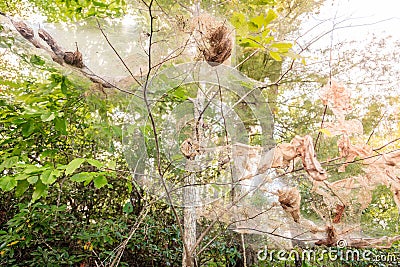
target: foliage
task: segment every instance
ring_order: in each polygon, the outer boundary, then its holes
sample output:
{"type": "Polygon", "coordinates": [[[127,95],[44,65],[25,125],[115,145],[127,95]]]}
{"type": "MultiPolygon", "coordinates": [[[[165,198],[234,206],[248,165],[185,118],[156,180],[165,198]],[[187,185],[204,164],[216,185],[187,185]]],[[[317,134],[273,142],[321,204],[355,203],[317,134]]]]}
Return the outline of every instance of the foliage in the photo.
{"type": "MultiPolygon", "coordinates": [[[[8,266],[70,266],[79,264],[83,266],[92,266],[103,261],[107,262],[113,255],[114,248],[127,237],[130,227],[136,218],[134,214],[120,211],[112,216],[105,210],[100,213],[95,211],[95,207],[85,202],[84,197],[88,197],[86,188],[80,188],[83,192],[82,199],[74,197],[75,202],[87,204],[87,218],[82,217],[82,212],[65,205],[60,206],[44,204],[39,202],[32,205],[18,204],[18,210],[0,232],[0,249],[1,253],[0,264],[8,266]]],[[[134,235],[126,250],[120,266],[173,266],[180,260],[181,248],[179,233],[173,224],[165,224],[173,218],[165,212],[163,216],[164,220],[160,220],[160,213],[158,212],[147,217],[143,228],[134,235]]],[[[157,210],[164,210],[166,205],[158,205],[157,210]]]]}
{"type": "MultiPolygon", "coordinates": [[[[0,45],[3,53],[0,59],[0,137],[0,265],[15,266],[44,266],[67,265],[93,266],[102,262],[111,263],[119,244],[127,238],[130,230],[140,218],[140,212],[147,208],[149,212],[126,246],[120,266],[176,266],[181,264],[182,239],[177,222],[170,207],[148,195],[134,181],[125,162],[121,148],[122,130],[116,114],[127,109],[129,98],[119,93],[105,94],[91,86],[91,82],[67,68],[56,67],[46,56],[31,48],[1,25],[0,45]]],[[[305,65],[305,58],[300,56],[302,49],[298,50],[289,33],[295,28],[301,15],[318,7],[321,1],[276,1],[270,0],[234,1],[218,1],[209,0],[200,2],[202,7],[229,20],[236,30],[238,69],[249,77],[265,82],[264,95],[270,102],[276,122],[275,134],[279,142],[289,141],[297,135],[309,134],[315,137],[326,133],[321,128],[322,117],[326,122],[334,119],[332,112],[321,109],[322,103],[314,99],[316,89],[327,81],[327,75],[305,65]],[[282,30],[282,24],[289,26],[282,30]]],[[[148,19],[148,15],[136,6],[144,3],[102,0],[75,1],[63,0],[48,2],[37,0],[23,1],[5,1],[0,4],[0,12],[28,17],[29,13],[39,13],[47,17],[48,21],[78,21],[90,17],[118,18],[129,12],[148,19]]],[[[198,258],[200,264],[210,266],[240,266],[244,258],[238,235],[227,230],[222,222],[220,227],[215,226],[202,242],[206,246],[198,258]]],[[[398,119],[395,115],[386,116],[385,109],[389,104],[398,105],[398,99],[394,97],[386,101],[378,98],[348,115],[348,119],[364,114],[362,123],[373,144],[381,144],[393,129],[399,132],[398,119]],[[385,134],[376,134],[382,121],[386,122],[385,134]]],[[[397,210],[387,187],[380,187],[374,192],[372,203],[363,213],[362,222],[369,234],[375,235],[374,228],[389,234],[398,233],[397,210]]],[[[155,44],[182,45],[173,37],[165,38],[175,31],[176,14],[191,17],[191,12],[181,11],[182,7],[190,7],[192,1],[158,1],[155,44]]],[[[195,97],[196,88],[178,86],[165,94],[153,108],[155,122],[163,121],[163,113],[169,113],[190,97],[195,97]]],[[[318,159],[323,160],[338,156],[337,145],[338,138],[320,138],[316,148],[318,159]]],[[[322,204],[323,199],[314,199],[305,173],[294,173],[290,178],[300,184],[302,200],[301,207],[310,202],[322,204]]],[[[337,165],[327,167],[330,181],[337,181],[363,173],[361,162],[348,165],[345,173],[336,173],[337,165]]],[[[151,124],[141,128],[149,147],[155,147],[151,124]]],[[[206,183],[211,177],[219,175],[217,166],[198,175],[206,183]]],[[[316,220],[318,216],[310,206],[301,209],[302,216],[316,220]]],[[[333,66],[333,74],[350,73],[342,61],[333,66]]],[[[237,113],[245,120],[249,108],[238,106],[237,113]]],[[[172,171],[166,173],[168,179],[178,179],[182,172],[172,171]]],[[[362,262],[337,262],[345,266],[364,266],[362,262]]],[[[199,230],[203,230],[211,223],[206,220],[199,223],[199,230]]],[[[316,266],[315,262],[303,261],[301,266],[316,266]]],[[[282,266],[300,264],[294,261],[287,263],[279,262],[282,266]]],[[[359,51],[352,50],[348,55],[358,55],[359,51]]],[[[267,262],[260,262],[261,266],[273,266],[267,262]]],[[[351,65],[368,64],[362,60],[351,65]]],[[[327,259],[322,264],[333,266],[327,259]]]]}
{"type": "Polygon", "coordinates": [[[40,12],[41,15],[46,17],[48,21],[78,21],[90,17],[107,17],[111,18],[120,17],[125,13],[127,6],[126,1],[122,0],[111,1],[109,0],[87,0],[83,1],[79,0],[58,0],[49,2],[40,0],[18,1],[3,1],[0,5],[0,11],[10,15],[16,15],[29,16],[31,12],[40,12]]]}

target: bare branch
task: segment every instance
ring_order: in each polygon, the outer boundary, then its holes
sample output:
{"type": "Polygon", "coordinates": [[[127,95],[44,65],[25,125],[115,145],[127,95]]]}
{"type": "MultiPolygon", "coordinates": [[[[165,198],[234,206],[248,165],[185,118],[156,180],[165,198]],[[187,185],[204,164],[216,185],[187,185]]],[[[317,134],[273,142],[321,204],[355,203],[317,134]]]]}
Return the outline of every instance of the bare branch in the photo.
{"type": "Polygon", "coordinates": [[[102,28],[98,19],[96,17],[96,20],[98,27],[102,34],[108,44],[112,49],[119,59],[136,83],[140,86],[142,86],[141,82],[136,78],[130,69],[122,58],[119,54],[118,52],[109,40],[107,36],[102,28]]]}

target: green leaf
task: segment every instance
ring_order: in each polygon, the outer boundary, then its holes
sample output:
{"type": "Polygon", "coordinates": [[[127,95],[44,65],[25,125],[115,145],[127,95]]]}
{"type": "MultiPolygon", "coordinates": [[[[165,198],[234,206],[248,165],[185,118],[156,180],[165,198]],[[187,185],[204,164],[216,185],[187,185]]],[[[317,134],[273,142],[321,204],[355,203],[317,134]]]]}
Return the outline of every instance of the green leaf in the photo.
{"type": "Polygon", "coordinates": [[[266,26],[271,22],[277,18],[279,16],[271,9],[269,9],[265,18],[264,22],[264,26],[266,26]]]}
{"type": "Polygon", "coordinates": [[[68,89],[65,81],[65,77],[63,77],[61,83],[60,88],[61,86],[61,92],[65,95],[69,94],[68,93],[68,89]]]}
{"type": "Polygon", "coordinates": [[[128,190],[129,195],[132,191],[133,187],[132,188],[132,183],[128,181],[126,184],[127,190],[128,188],[128,190]]]}
{"type": "Polygon", "coordinates": [[[79,158],[77,158],[73,160],[67,165],[65,172],[66,175],[72,174],[73,172],[81,166],[81,164],[85,162],[85,159],[79,158]]]}
{"type": "Polygon", "coordinates": [[[63,172],[61,170],[57,169],[53,169],[51,175],[52,175],[58,178],[59,177],[61,176],[63,172]]]}
{"type": "Polygon", "coordinates": [[[127,202],[124,206],[123,208],[123,212],[127,213],[128,214],[132,212],[133,212],[133,206],[131,202],[127,202]]]}
{"type": "Polygon", "coordinates": [[[236,12],[234,12],[230,20],[231,24],[236,28],[240,28],[244,26],[246,22],[246,18],[244,14],[236,12]]]}
{"type": "Polygon", "coordinates": [[[18,183],[16,187],[15,193],[16,197],[18,197],[22,196],[29,187],[30,185],[28,181],[24,180],[20,180],[19,182],[18,180],[18,183]]]}
{"type": "Polygon", "coordinates": [[[92,181],[94,176],[93,175],[90,177],[91,178],[85,181],[84,182],[84,186],[86,186],[92,181]]]}
{"type": "Polygon", "coordinates": [[[87,17],[89,17],[93,16],[97,14],[96,8],[94,6],[90,8],[87,13],[87,17]]]}
{"type": "Polygon", "coordinates": [[[104,3],[96,1],[94,1],[92,2],[94,6],[101,7],[108,7],[108,5],[104,3]]]}
{"type": "Polygon", "coordinates": [[[95,159],[87,159],[87,162],[91,165],[99,169],[103,167],[104,164],[99,161],[95,159]]]}
{"type": "Polygon", "coordinates": [[[25,180],[30,176],[24,173],[19,173],[15,176],[15,180],[25,180]]]}
{"type": "Polygon", "coordinates": [[[262,48],[263,46],[255,40],[253,39],[248,38],[244,38],[240,40],[239,41],[239,45],[243,47],[249,47],[258,48],[262,48]]]}
{"type": "Polygon", "coordinates": [[[279,53],[271,51],[269,53],[272,58],[277,61],[282,61],[282,59],[280,55],[279,54],[279,53]]]}
{"type": "Polygon", "coordinates": [[[19,157],[17,156],[12,156],[14,157],[7,158],[4,160],[0,166],[0,171],[1,171],[6,168],[11,168],[15,166],[19,159],[19,157]]]}
{"type": "Polygon", "coordinates": [[[86,172],[82,172],[77,174],[76,174],[71,177],[71,181],[79,182],[83,182],[88,180],[92,180],[93,178],[93,173],[86,172]]]}
{"type": "Polygon", "coordinates": [[[22,125],[22,133],[23,137],[27,137],[31,135],[34,131],[35,130],[35,126],[34,122],[30,120],[30,121],[27,122],[22,125]]]}
{"type": "Polygon", "coordinates": [[[55,119],[55,114],[51,112],[47,113],[41,115],[41,120],[44,122],[53,121],[51,120],[55,119]]]}
{"type": "MultiPolygon", "coordinates": [[[[253,26],[251,27],[255,27],[255,31],[260,30],[261,30],[261,29],[264,24],[264,20],[265,20],[263,15],[258,15],[260,16],[255,17],[251,19],[250,18],[250,22],[253,26]]],[[[248,28],[251,30],[253,30],[250,27],[248,28]]]]}
{"type": "Polygon", "coordinates": [[[57,165],[57,169],[60,170],[65,170],[67,166],[68,165],[64,165],[61,164],[57,165]]]}
{"type": "Polygon", "coordinates": [[[249,21],[247,25],[248,25],[248,27],[249,31],[253,32],[257,32],[259,29],[258,25],[255,23],[251,21],[249,21]]]}
{"type": "Polygon", "coordinates": [[[31,174],[40,172],[40,171],[44,169],[39,167],[38,167],[34,165],[27,165],[24,170],[23,173],[27,174],[31,174]]]}
{"type": "Polygon", "coordinates": [[[43,197],[47,196],[48,193],[47,188],[48,188],[46,184],[45,186],[39,179],[35,186],[35,189],[33,193],[31,202],[34,202],[40,198],[43,197]]]}
{"type": "Polygon", "coordinates": [[[270,46],[270,47],[275,49],[275,52],[286,53],[292,48],[293,44],[291,43],[275,43],[270,46]]]}
{"type": "Polygon", "coordinates": [[[188,97],[188,93],[187,89],[186,89],[183,87],[178,87],[177,89],[173,91],[173,96],[181,100],[186,100],[188,97]]]}
{"type": "MultiPolygon", "coordinates": [[[[271,38],[273,40],[274,38],[271,36],[269,36],[270,38],[267,38],[269,34],[271,33],[271,29],[267,28],[268,29],[264,29],[262,32],[263,41],[264,40],[268,40],[268,42],[271,38]]],[[[266,43],[268,43],[267,41],[266,43]]]]}
{"type": "Polygon", "coordinates": [[[36,55],[32,55],[30,59],[30,63],[34,64],[35,65],[43,66],[45,63],[45,62],[41,57],[36,55]]]}
{"type": "Polygon", "coordinates": [[[94,183],[95,187],[99,189],[107,184],[108,182],[105,176],[101,175],[97,176],[94,180],[94,183]]]}
{"type": "Polygon", "coordinates": [[[48,149],[46,150],[45,150],[42,152],[40,156],[43,157],[51,157],[55,156],[58,151],[57,149],[48,149]]]}
{"type": "Polygon", "coordinates": [[[31,176],[26,180],[31,184],[35,184],[38,180],[39,177],[36,175],[32,176],[31,176]]]}
{"type": "Polygon", "coordinates": [[[53,170],[46,170],[41,174],[40,178],[43,183],[43,184],[47,185],[52,184],[56,181],[56,177],[53,174],[53,170]]]}
{"type": "Polygon", "coordinates": [[[56,117],[54,121],[55,127],[55,129],[61,133],[61,134],[66,135],[67,133],[67,129],[66,120],[63,118],[56,117]]]}
{"type": "Polygon", "coordinates": [[[121,138],[122,136],[122,128],[119,126],[112,126],[111,128],[113,132],[113,133],[116,137],[121,138]]]}
{"type": "Polygon", "coordinates": [[[9,191],[13,189],[17,184],[17,182],[14,177],[10,176],[7,176],[0,178],[0,188],[4,191],[9,191]]]}
{"type": "Polygon", "coordinates": [[[112,170],[115,170],[116,168],[116,161],[114,160],[112,160],[108,162],[106,166],[108,166],[106,167],[112,170]]]}
{"type": "Polygon", "coordinates": [[[332,133],[327,129],[326,128],[323,128],[319,129],[320,132],[324,134],[324,135],[328,137],[332,137],[332,133]]]}

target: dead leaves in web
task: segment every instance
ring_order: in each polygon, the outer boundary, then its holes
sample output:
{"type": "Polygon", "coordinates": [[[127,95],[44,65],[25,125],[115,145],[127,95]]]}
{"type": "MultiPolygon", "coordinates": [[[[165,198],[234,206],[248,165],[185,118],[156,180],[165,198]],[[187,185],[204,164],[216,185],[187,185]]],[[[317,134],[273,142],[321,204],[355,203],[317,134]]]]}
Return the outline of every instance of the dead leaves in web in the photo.
{"type": "MultiPolygon", "coordinates": [[[[82,55],[78,48],[78,46],[74,52],[70,51],[64,51],[63,49],[51,35],[43,29],[39,29],[37,33],[40,39],[36,37],[34,30],[23,21],[16,21],[11,18],[9,18],[13,25],[20,35],[28,41],[37,48],[42,50],[49,54],[54,62],[64,66],[69,65],[75,67],[77,71],[78,71],[93,82],[100,85],[104,88],[110,88],[114,87],[113,85],[101,77],[97,75],[90,70],[84,65],[82,55]]],[[[6,15],[0,14],[4,16],[6,15]]]]}
{"type": "Polygon", "coordinates": [[[208,62],[211,66],[215,66],[221,64],[227,60],[228,60],[231,55],[233,44],[233,38],[232,29],[229,29],[228,25],[224,22],[219,21],[215,18],[206,14],[203,14],[191,20],[190,32],[194,34],[193,35],[197,47],[205,61],[208,62]]]}
{"type": "Polygon", "coordinates": [[[72,52],[64,52],[62,48],[58,44],[54,38],[47,32],[43,29],[39,29],[38,32],[39,37],[51,48],[51,51],[41,43],[35,36],[34,30],[30,27],[23,21],[15,21],[11,19],[11,21],[14,26],[19,33],[36,47],[48,51],[54,61],[62,65],[65,61],[66,64],[74,66],[79,68],[83,68],[84,66],[81,52],[76,47],[76,51],[72,52]]]}
{"type": "Polygon", "coordinates": [[[200,146],[198,142],[193,140],[190,138],[188,138],[181,144],[180,149],[182,153],[187,159],[194,160],[197,155],[200,155],[200,146]]]}
{"type": "MultiPolygon", "coordinates": [[[[360,204],[360,211],[366,209],[372,200],[372,190],[374,189],[374,185],[372,185],[370,180],[366,176],[360,175],[333,182],[334,183],[326,183],[329,187],[336,195],[340,197],[340,203],[336,203],[336,215],[340,213],[341,207],[338,206],[350,206],[353,200],[353,204],[354,201],[360,204]]],[[[335,203],[332,196],[329,203],[335,203]]],[[[325,196],[325,201],[330,197],[325,196]]],[[[339,220],[337,223],[341,222],[339,220]]],[[[335,216],[334,221],[335,221],[335,216]]]]}
{"type": "Polygon", "coordinates": [[[321,89],[320,94],[320,99],[322,100],[323,104],[328,106],[336,117],[339,122],[344,121],[345,115],[352,110],[350,103],[350,91],[342,85],[332,80],[325,86],[321,89]]]}
{"type": "Polygon", "coordinates": [[[300,218],[300,206],[301,198],[300,193],[298,189],[294,187],[290,188],[282,189],[277,190],[278,200],[284,210],[290,214],[295,222],[299,222],[300,218]]]}
{"type": "Polygon", "coordinates": [[[326,239],[322,239],[315,242],[315,245],[322,245],[330,247],[336,245],[338,240],[338,235],[335,228],[332,226],[328,225],[326,228],[326,239]]]}
{"type": "Polygon", "coordinates": [[[355,145],[351,144],[351,141],[348,135],[345,134],[341,136],[341,138],[337,141],[337,145],[339,150],[339,157],[345,159],[345,164],[344,164],[337,170],[340,172],[345,172],[345,168],[349,162],[353,162],[356,158],[357,157],[362,158],[366,158],[372,154],[372,150],[369,146],[364,144],[360,145],[355,145]]]}
{"type": "Polygon", "coordinates": [[[341,220],[345,209],[345,206],[343,205],[337,204],[336,208],[336,212],[335,216],[333,220],[333,223],[340,223],[341,220]]]}
{"type": "Polygon", "coordinates": [[[34,33],[33,29],[28,26],[27,24],[22,21],[17,21],[11,20],[13,25],[14,25],[17,31],[25,38],[29,40],[33,39],[34,37],[34,33]]]}
{"type": "Polygon", "coordinates": [[[385,236],[384,237],[378,238],[364,238],[352,239],[347,242],[347,243],[349,247],[358,248],[368,248],[372,247],[380,249],[387,249],[392,247],[393,243],[398,241],[400,240],[400,236],[389,237],[385,236]]]}
{"type": "Polygon", "coordinates": [[[400,172],[399,168],[400,162],[400,151],[396,151],[388,153],[379,154],[373,151],[371,147],[363,143],[359,143],[353,144],[350,138],[350,134],[363,134],[362,123],[358,120],[346,120],[345,116],[352,108],[350,104],[350,94],[348,90],[332,80],[329,86],[324,87],[321,91],[320,95],[322,100],[333,112],[336,117],[336,122],[332,123],[324,123],[324,129],[332,135],[341,135],[337,142],[339,153],[339,158],[345,161],[338,169],[339,172],[344,172],[347,165],[357,160],[363,164],[363,168],[364,174],[327,184],[340,199],[347,203],[342,204],[350,204],[351,198],[361,204],[361,210],[365,210],[372,201],[372,192],[375,187],[379,185],[384,185],[392,191],[394,200],[400,213],[400,172]]]}
{"type": "Polygon", "coordinates": [[[301,158],[305,171],[309,174],[312,179],[316,181],[322,181],[327,179],[327,173],[322,167],[318,160],[317,160],[311,136],[307,135],[303,137],[297,136],[288,144],[284,144],[278,145],[275,149],[274,155],[274,159],[271,167],[276,168],[283,168],[288,167],[291,161],[297,157],[301,158]]]}
{"type": "Polygon", "coordinates": [[[370,247],[381,249],[387,249],[392,247],[393,243],[400,240],[400,236],[396,236],[390,237],[385,236],[378,238],[352,238],[346,237],[347,231],[342,232],[340,231],[338,232],[333,225],[327,225],[325,228],[326,238],[318,240],[315,244],[318,245],[322,245],[330,247],[335,246],[345,246],[348,248],[360,248],[358,249],[367,248],[372,248],[370,247]]]}
{"type": "Polygon", "coordinates": [[[78,67],[78,68],[82,68],[84,66],[83,64],[82,55],[78,49],[78,47],[75,52],[71,52],[69,51],[65,52],[64,59],[67,64],[78,67]]]}
{"type": "MultiPolygon", "coordinates": [[[[361,163],[364,165],[363,170],[365,174],[361,176],[352,177],[344,180],[330,184],[338,190],[340,190],[339,185],[345,185],[349,189],[359,189],[358,200],[365,209],[372,199],[371,192],[377,185],[385,185],[392,191],[395,202],[400,212],[400,173],[399,169],[400,161],[400,151],[396,151],[379,155],[374,154],[372,149],[367,145],[353,145],[347,135],[343,135],[338,141],[339,153],[340,157],[345,159],[345,163],[337,170],[340,172],[344,172],[348,163],[352,162],[357,158],[359,158],[361,163]],[[351,182],[351,186],[346,181],[351,182]]],[[[347,191],[347,195],[352,192],[347,191]]],[[[347,196],[344,193],[344,198],[347,196]]]]}
{"type": "Polygon", "coordinates": [[[364,164],[368,165],[364,169],[371,183],[378,184],[382,184],[388,187],[392,191],[394,199],[400,214],[400,172],[399,168],[400,162],[400,151],[394,151],[394,152],[382,154],[378,156],[364,160],[364,164]]]}
{"type": "Polygon", "coordinates": [[[231,54],[232,50],[232,42],[230,38],[230,34],[228,28],[224,24],[214,29],[210,29],[205,38],[208,45],[201,49],[205,60],[212,66],[221,64],[229,58],[231,54]]]}

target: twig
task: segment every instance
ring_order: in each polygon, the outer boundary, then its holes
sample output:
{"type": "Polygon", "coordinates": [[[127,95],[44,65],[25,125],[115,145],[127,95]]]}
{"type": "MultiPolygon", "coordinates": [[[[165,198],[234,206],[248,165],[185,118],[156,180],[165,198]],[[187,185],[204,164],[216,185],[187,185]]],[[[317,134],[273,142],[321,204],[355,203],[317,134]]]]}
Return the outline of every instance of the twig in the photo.
{"type": "Polygon", "coordinates": [[[146,208],[143,212],[143,209],[140,214],[139,218],[136,222],[134,226],[132,227],[128,236],[117,248],[117,254],[116,254],[114,259],[110,265],[109,264],[110,267],[117,266],[118,266],[119,262],[121,258],[125,248],[131,238],[132,238],[136,231],[142,223],[148,212],[149,212],[150,208],[146,208]]]}
{"type": "MultiPolygon", "coordinates": [[[[332,58],[333,40],[333,32],[335,28],[335,23],[332,27],[331,37],[330,42],[330,50],[329,57],[330,55],[329,62],[329,85],[332,90],[332,58]]],[[[327,110],[328,105],[325,105],[324,110],[323,116],[321,122],[321,127],[319,128],[323,129],[323,125],[325,118],[327,110]]],[[[321,134],[321,131],[319,131],[314,145],[315,150],[317,151],[317,146],[319,138],[321,134]]],[[[336,19],[337,13],[335,13],[335,15],[334,19],[336,19]]]]}
{"type": "MultiPolygon", "coordinates": [[[[221,116],[223,120],[224,129],[225,139],[225,145],[228,146],[229,144],[229,138],[227,129],[227,125],[225,115],[223,111],[222,91],[220,84],[219,76],[217,70],[216,72],[217,79],[218,83],[218,87],[220,104],[220,110],[221,116]]],[[[229,168],[231,175],[232,188],[231,189],[231,199],[234,200],[235,190],[234,183],[235,183],[234,179],[234,175],[231,163],[229,166],[229,168]]],[[[231,159],[228,152],[228,161],[229,163],[231,159]]],[[[233,110],[233,109],[234,108],[230,109],[233,110]]]]}
{"type": "MultiPolygon", "coordinates": [[[[325,106],[322,119],[321,121],[321,125],[320,127],[322,130],[324,121],[327,111],[327,107],[328,107],[326,104],[325,106]]],[[[317,151],[317,147],[318,141],[320,137],[321,133],[321,131],[319,131],[316,139],[314,145],[315,150],[317,151]]]]}
{"type": "Polygon", "coordinates": [[[393,140],[380,147],[373,149],[374,152],[375,150],[375,152],[382,149],[391,144],[395,142],[400,140],[400,138],[397,138],[393,140]]]}
{"type": "Polygon", "coordinates": [[[240,66],[246,62],[251,58],[257,54],[260,50],[260,48],[259,48],[254,51],[247,57],[242,61],[235,66],[234,68],[236,69],[240,66]]]}
{"type": "MultiPolygon", "coordinates": [[[[149,117],[153,134],[155,141],[156,156],[157,164],[157,170],[159,174],[162,185],[166,193],[168,203],[169,203],[175,218],[178,225],[179,231],[183,238],[184,231],[178,214],[172,202],[172,198],[170,194],[164,178],[162,169],[161,164],[161,160],[160,145],[159,143],[157,129],[154,117],[148,99],[147,93],[150,80],[150,76],[152,69],[152,43],[154,31],[154,18],[152,11],[153,0],[151,0],[149,4],[143,1],[143,2],[148,8],[149,15],[150,19],[150,26],[148,56],[148,69],[144,85],[143,86],[143,96],[149,117]]],[[[183,239],[183,245],[187,255],[191,255],[190,251],[187,245],[183,239]]]]}
{"type": "Polygon", "coordinates": [[[118,52],[109,40],[107,36],[102,28],[98,19],[96,17],[96,21],[99,29],[109,46],[110,46],[119,59],[131,76],[135,81],[138,85],[142,86],[141,82],[136,78],[128,66],[127,66],[125,62],[119,54],[118,52]]]}

